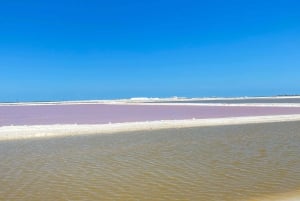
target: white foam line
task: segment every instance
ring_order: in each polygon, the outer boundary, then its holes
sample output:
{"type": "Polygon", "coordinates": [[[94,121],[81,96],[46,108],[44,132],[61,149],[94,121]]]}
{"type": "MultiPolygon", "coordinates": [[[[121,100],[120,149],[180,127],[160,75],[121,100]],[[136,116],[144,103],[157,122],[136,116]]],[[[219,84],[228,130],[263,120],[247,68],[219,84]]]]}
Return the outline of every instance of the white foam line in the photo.
{"type": "Polygon", "coordinates": [[[40,125],[18,126],[6,126],[0,127],[0,140],[8,140],[21,139],[43,137],[47,137],[68,136],[73,135],[96,134],[107,134],[123,132],[139,131],[148,130],[154,130],[174,128],[201,127],[209,126],[232,125],[248,124],[259,123],[279,122],[296,121],[300,121],[300,115],[278,115],[276,116],[264,116],[242,117],[220,118],[210,119],[176,120],[155,121],[143,122],[118,123],[110,124],[102,124],[84,125],[70,124],[48,125],[40,125]]]}

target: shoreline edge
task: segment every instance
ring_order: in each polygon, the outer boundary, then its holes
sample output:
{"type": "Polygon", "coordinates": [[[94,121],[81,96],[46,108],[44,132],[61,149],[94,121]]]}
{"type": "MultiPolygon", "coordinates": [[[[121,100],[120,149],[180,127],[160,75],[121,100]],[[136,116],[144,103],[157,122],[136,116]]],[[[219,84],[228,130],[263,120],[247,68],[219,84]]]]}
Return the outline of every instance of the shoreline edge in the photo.
{"type": "Polygon", "coordinates": [[[126,132],[141,131],[184,128],[217,126],[236,125],[264,123],[288,122],[290,121],[300,121],[300,114],[294,115],[282,115],[262,116],[240,117],[213,118],[207,119],[198,119],[176,120],[164,120],[141,122],[137,122],[102,124],[66,124],[44,125],[5,126],[0,127],[0,141],[10,140],[27,139],[33,138],[56,137],[81,135],[100,134],[109,134],[126,132]]]}

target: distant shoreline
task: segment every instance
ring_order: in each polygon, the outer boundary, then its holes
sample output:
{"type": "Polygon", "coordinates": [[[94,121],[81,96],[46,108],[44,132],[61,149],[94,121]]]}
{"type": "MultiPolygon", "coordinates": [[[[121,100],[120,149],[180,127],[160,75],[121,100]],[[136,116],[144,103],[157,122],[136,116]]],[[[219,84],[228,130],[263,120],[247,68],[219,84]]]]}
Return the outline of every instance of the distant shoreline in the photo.
{"type": "Polygon", "coordinates": [[[25,101],[17,102],[19,101],[11,102],[0,102],[0,106],[11,105],[43,105],[70,104],[94,104],[105,103],[109,104],[132,103],[157,103],[173,101],[177,101],[182,102],[190,101],[215,100],[238,100],[259,99],[288,99],[299,98],[300,100],[300,95],[292,95],[288,96],[282,95],[278,95],[280,96],[256,96],[250,97],[252,96],[236,97],[197,97],[193,98],[179,97],[162,98],[150,97],[151,98],[145,97],[139,97],[123,99],[103,99],[96,100],[98,99],[92,100],[77,100],[55,101],[25,101]]]}
{"type": "Polygon", "coordinates": [[[0,127],[0,141],[10,140],[27,139],[47,137],[73,136],[77,136],[95,134],[109,134],[126,132],[155,130],[168,129],[190,128],[195,127],[221,126],[230,125],[240,125],[247,124],[266,123],[285,122],[296,121],[300,121],[300,114],[295,115],[284,115],[262,116],[240,117],[215,118],[207,119],[174,120],[149,121],[145,122],[135,122],[107,124],[93,124],[89,125],[85,124],[67,124],[45,125],[16,126],[6,126],[0,127]]]}

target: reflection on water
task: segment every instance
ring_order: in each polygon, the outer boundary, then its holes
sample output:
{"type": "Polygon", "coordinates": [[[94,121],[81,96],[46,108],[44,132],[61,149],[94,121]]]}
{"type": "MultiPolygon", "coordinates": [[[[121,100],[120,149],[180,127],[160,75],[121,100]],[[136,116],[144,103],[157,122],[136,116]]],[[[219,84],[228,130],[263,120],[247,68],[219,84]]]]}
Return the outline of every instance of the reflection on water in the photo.
{"type": "Polygon", "coordinates": [[[249,125],[239,126],[228,126],[205,128],[178,129],[117,134],[109,135],[98,135],[45,139],[0,142],[0,200],[41,200],[45,201],[60,200],[185,200],[209,201],[262,200],[276,199],[277,195],[283,195],[288,192],[297,192],[300,188],[300,122],[249,125]]]}

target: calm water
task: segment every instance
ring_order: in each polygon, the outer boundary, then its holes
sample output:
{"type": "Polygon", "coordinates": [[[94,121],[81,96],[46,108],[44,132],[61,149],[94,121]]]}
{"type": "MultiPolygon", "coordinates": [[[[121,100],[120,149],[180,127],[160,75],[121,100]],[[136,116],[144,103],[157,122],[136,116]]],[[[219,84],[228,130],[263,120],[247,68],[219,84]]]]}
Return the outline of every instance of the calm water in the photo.
{"type": "Polygon", "coordinates": [[[272,200],[287,193],[284,197],[300,194],[300,122],[295,122],[285,123],[249,125],[239,126],[225,126],[219,127],[179,129],[105,135],[98,135],[43,139],[0,142],[0,200],[41,200],[45,201],[74,200],[173,200],[221,201],[265,200],[272,200]]]}
{"type": "Polygon", "coordinates": [[[40,125],[63,124],[97,124],[131,122],[151,121],[162,120],[178,120],[210,118],[231,117],[253,116],[276,115],[300,114],[300,107],[266,107],[244,106],[234,106],[230,107],[226,106],[202,106],[196,105],[192,106],[180,105],[134,105],[102,104],[75,104],[71,105],[53,105],[1,106],[0,104],[0,126],[17,125],[40,125]]]}

